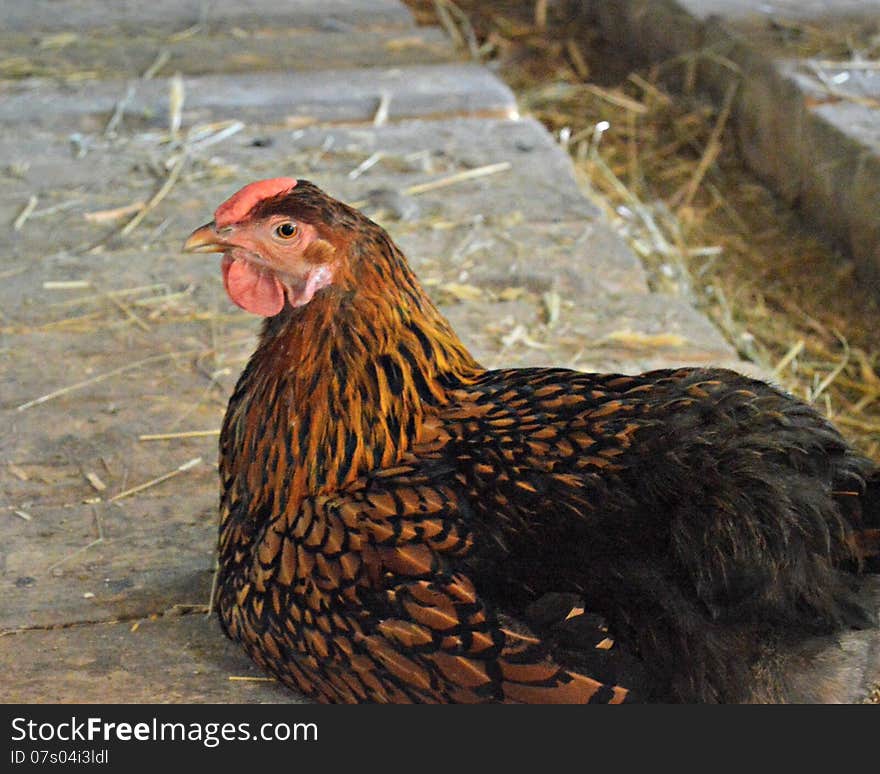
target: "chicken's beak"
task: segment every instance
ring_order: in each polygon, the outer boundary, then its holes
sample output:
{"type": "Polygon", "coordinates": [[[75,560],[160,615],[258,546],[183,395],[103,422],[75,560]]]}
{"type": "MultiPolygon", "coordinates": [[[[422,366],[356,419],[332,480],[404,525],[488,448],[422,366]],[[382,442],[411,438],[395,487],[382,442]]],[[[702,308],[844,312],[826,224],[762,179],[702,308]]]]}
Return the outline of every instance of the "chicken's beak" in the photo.
{"type": "Polygon", "coordinates": [[[195,230],[187,239],[182,248],[184,252],[200,253],[219,252],[225,252],[230,248],[230,244],[217,231],[213,221],[195,230]]]}

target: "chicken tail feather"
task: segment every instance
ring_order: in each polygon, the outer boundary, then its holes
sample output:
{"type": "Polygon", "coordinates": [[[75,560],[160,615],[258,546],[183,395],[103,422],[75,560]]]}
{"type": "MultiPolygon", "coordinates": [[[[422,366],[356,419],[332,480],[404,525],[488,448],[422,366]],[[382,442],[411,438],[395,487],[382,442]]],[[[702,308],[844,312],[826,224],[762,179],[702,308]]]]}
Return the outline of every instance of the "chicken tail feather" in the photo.
{"type": "Polygon", "coordinates": [[[838,494],[838,498],[841,503],[841,508],[849,511],[850,519],[856,528],[852,536],[851,541],[854,552],[861,564],[863,571],[876,573],[880,571],[880,469],[866,479],[864,490],[849,496],[838,494]]]}

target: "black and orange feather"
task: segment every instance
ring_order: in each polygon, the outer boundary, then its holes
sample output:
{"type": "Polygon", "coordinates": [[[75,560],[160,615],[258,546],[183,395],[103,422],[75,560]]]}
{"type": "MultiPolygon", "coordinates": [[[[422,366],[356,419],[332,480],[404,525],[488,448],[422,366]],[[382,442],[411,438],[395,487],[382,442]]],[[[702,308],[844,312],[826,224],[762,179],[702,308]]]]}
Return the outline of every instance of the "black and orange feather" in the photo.
{"type": "Polygon", "coordinates": [[[475,361],[420,286],[402,254],[381,227],[303,180],[290,190],[257,202],[246,216],[257,221],[280,213],[315,230],[303,260],[335,266],[334,281],[306,303],[266,319],[260,341],[230,400],[220,440],[221,514],[217,607],[224,629],[259,665],[305,695],[324,702],[444,702],[613,703],[633,698],[687,701],[746,700],[751,671],[768,645],[871,623],[854,590],[859,564],[876,547],[880,477],[870,462],[852,451],[834,428],[813,409],[765,383],[720,368],[665,370],[638,375],[590,374],[561,369],[485,370],[475,361]]]}

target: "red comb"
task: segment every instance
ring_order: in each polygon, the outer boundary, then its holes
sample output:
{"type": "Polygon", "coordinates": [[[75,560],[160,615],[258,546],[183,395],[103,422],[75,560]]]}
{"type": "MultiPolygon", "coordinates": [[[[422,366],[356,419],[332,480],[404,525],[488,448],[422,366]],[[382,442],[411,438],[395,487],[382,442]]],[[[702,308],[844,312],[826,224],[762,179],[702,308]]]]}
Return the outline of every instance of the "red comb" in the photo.
{"type": "Polygon", "coordinates": [[[244,187],[223,203],[215,211],[214,216],[215,226],[223,227],[237,222],[244,218],[256,204],[263,200],[288,191],[295,187],[297,183],[297,179],[286,177],[279,177],[254,182],[244,187]]]}

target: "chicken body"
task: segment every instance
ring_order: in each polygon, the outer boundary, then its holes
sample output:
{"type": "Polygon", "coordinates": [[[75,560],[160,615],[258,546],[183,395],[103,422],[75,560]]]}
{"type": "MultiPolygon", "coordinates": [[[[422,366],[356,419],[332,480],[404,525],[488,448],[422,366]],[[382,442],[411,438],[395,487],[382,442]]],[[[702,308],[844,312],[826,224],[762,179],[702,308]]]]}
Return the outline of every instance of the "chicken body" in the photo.
{"type": "Polygon", "coordinates": [[[664,370],[636,376],[580,373],[563,369],[486,370],[476,363],[422,290],[399,250],[378,226],[304,181],[268,182],[268,192],[248,187],[218,210],[215,222],[194,233],[187,248],[224,250],[227,287],[234,302],[267,315],[261,340],[229,403],[220,442],[221,506],[217,608],[225,631],[278,679],[318,700],[332,702],[619,702],[630,698],[687,701],[747,700],[751,673],[765,649],[871,621],[854,593],[856,570],[880,510],[880,480],[870,462],[853,453],[835,429],[811,408],[767,384],[721,369],[664,370]]]}

